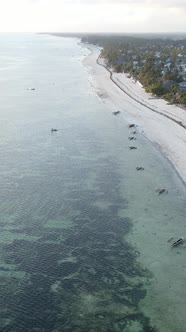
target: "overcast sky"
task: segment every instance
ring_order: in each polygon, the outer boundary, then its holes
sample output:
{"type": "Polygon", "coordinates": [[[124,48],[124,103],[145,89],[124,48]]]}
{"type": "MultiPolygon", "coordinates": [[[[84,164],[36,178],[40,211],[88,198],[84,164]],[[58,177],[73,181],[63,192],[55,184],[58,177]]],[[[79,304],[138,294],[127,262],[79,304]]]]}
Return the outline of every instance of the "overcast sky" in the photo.
{"type": "Polygon", "coordinates": [[[70,32],[186,32],[186,0],[108,0],[0,0],[0,32],[43,32],[47,31],[70,32]]]}

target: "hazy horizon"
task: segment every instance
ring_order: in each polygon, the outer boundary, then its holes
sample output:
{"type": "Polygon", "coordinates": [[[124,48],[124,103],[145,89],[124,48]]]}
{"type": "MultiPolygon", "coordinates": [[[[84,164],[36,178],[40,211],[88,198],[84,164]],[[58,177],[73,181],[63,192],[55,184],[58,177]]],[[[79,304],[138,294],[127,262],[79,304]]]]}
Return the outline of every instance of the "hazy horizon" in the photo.
{"type": "Polygon", "coordinates": [[[5,0],[0,0],[0,32],[32,32],[87,33],[149,33],[182,33],[186,33],[186,0],[157,0],[155,3],[151,0],[59,0],[5,0]]]}

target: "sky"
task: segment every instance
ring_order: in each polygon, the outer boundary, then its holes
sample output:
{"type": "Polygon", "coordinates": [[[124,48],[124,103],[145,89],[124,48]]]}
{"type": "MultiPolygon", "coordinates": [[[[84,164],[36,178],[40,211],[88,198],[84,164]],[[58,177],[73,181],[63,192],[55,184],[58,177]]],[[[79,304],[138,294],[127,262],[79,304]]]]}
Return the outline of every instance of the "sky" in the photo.
{"type": "Polygon", "coordinates": [[[0,32],[91,32],[121,32],[125,33],[136,32],[186,32],[186,0],[111,0],[0,0],[0,32]]]}

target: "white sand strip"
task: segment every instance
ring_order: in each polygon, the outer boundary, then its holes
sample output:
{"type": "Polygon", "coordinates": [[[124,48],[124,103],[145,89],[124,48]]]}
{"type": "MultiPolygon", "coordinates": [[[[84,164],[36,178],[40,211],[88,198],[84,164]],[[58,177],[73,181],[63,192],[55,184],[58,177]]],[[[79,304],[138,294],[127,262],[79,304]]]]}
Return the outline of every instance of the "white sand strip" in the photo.
{"type": "Polygon", "coordinates": [[[174,121],[180,122],[182,125],[186,127],[186,111],[175,105],[169,105],[165,100],[154,98],[145,92],[144,90],[139,84],[128,78],[126,74],[113,74],[113,78],[120,87],[125,90],[127,94],[123,92],[120,88],[111,81],[109,72],[102,66],[98,65],[96,61],[100,52],[95,46],[88,46],[92,53],[85,59],[85,63],[90,69],[93,79],[92,83],[97,92],[110,111],[120,111],[120,117],[129,123],[135,123],[139,132],[144,133],[144,135],[160,148],[162,152],[166,155],[173,165],[184,182],[186,183],[186,129],[174,121]],[[167,116],[173,119],[173,121],[166,117],[167,116]]]}
{"type": "MultiPolygon", "coordinates": [[[[144,192],[139,198],[139,191],[136,196],[133,187],[128,186],[126,191],[126,178],[123,189],[126,194],[128,199],[129,209],[124,210],[124,215],[133,220],[133,229],[128,238],[129,242],[140,252],[139,261],[141,265],[146,267],[151,271],[153,276],[149,284],[146,284],[147,293],[145,299],[141,301],[141,309],[151,321],[152,326],[157,326],[157,330],[163,332],[184,332],[186,324],[185,313],[185,300],[186,296],[185,279],[185,248],[172,250],[167,240],[172,237],[185,235],[185,223],[183,207],[181,198],[178,210],[171,210],[169,195],[158,201],[152,198],[151,202],[144,197],[144,192]],[[147,213],[144,208],[150,209],[147,213]]],[[[177,123],[158,113],[154,112],[147,107],[154,108],[159,112],[167,114],[186,125],[186,111],[176,106],[168,105],[163,99],[154,99],[148,94],[137,84],[123,74],[113,74],[113,77],[120,85],[131,97],[123,92],[121,89],[110,80],[110,74],[107,70],[95,63],[100,51],[93,46],[88,47],[93,52],[86,58],[85,63],[88,67],[92,75],[92,85],[109,111],[118,111],[122,112],[117,116],[118,121],[123,121],[125,127],[130,123],[135,123],[139,132],[143,134],[161,149],[161,150],[170,160],[186,184],[186,130],[177,123]]],[[[149,190],[145,190],[147,195],[149,190]]]]}

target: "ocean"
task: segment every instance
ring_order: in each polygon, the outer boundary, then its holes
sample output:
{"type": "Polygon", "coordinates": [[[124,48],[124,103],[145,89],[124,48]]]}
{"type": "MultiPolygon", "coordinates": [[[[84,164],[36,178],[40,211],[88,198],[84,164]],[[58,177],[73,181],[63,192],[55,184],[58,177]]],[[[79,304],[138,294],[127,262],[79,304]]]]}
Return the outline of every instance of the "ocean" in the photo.
{"type": "Polygon", "coordinates": [[[186,246],[171,248],[171,242],[167,241],[173,237],[185,236],[186,194],[184,185],[169,162],[152,143],[137,131],[136,140],[131,143],[128,138],[134,130],[129,128],[123,116],[114,116],[107,108],[93,87],[90,69],[83,64],[90,51],[76,38],[62,38],[41,34],[0,34],[0,154],[1,158],[0,167],[0,331],[6,332],[184,332],[186,321],[185,315],[186,303],[186,266],[185,262],[186,246]],[[165,189],[165,193],[159,194],[160,189],[165,189]],[[55,127],[58,131],[50,132],[55,127]],[[133,145],[137,149],[129,149],[133,145]]]}

